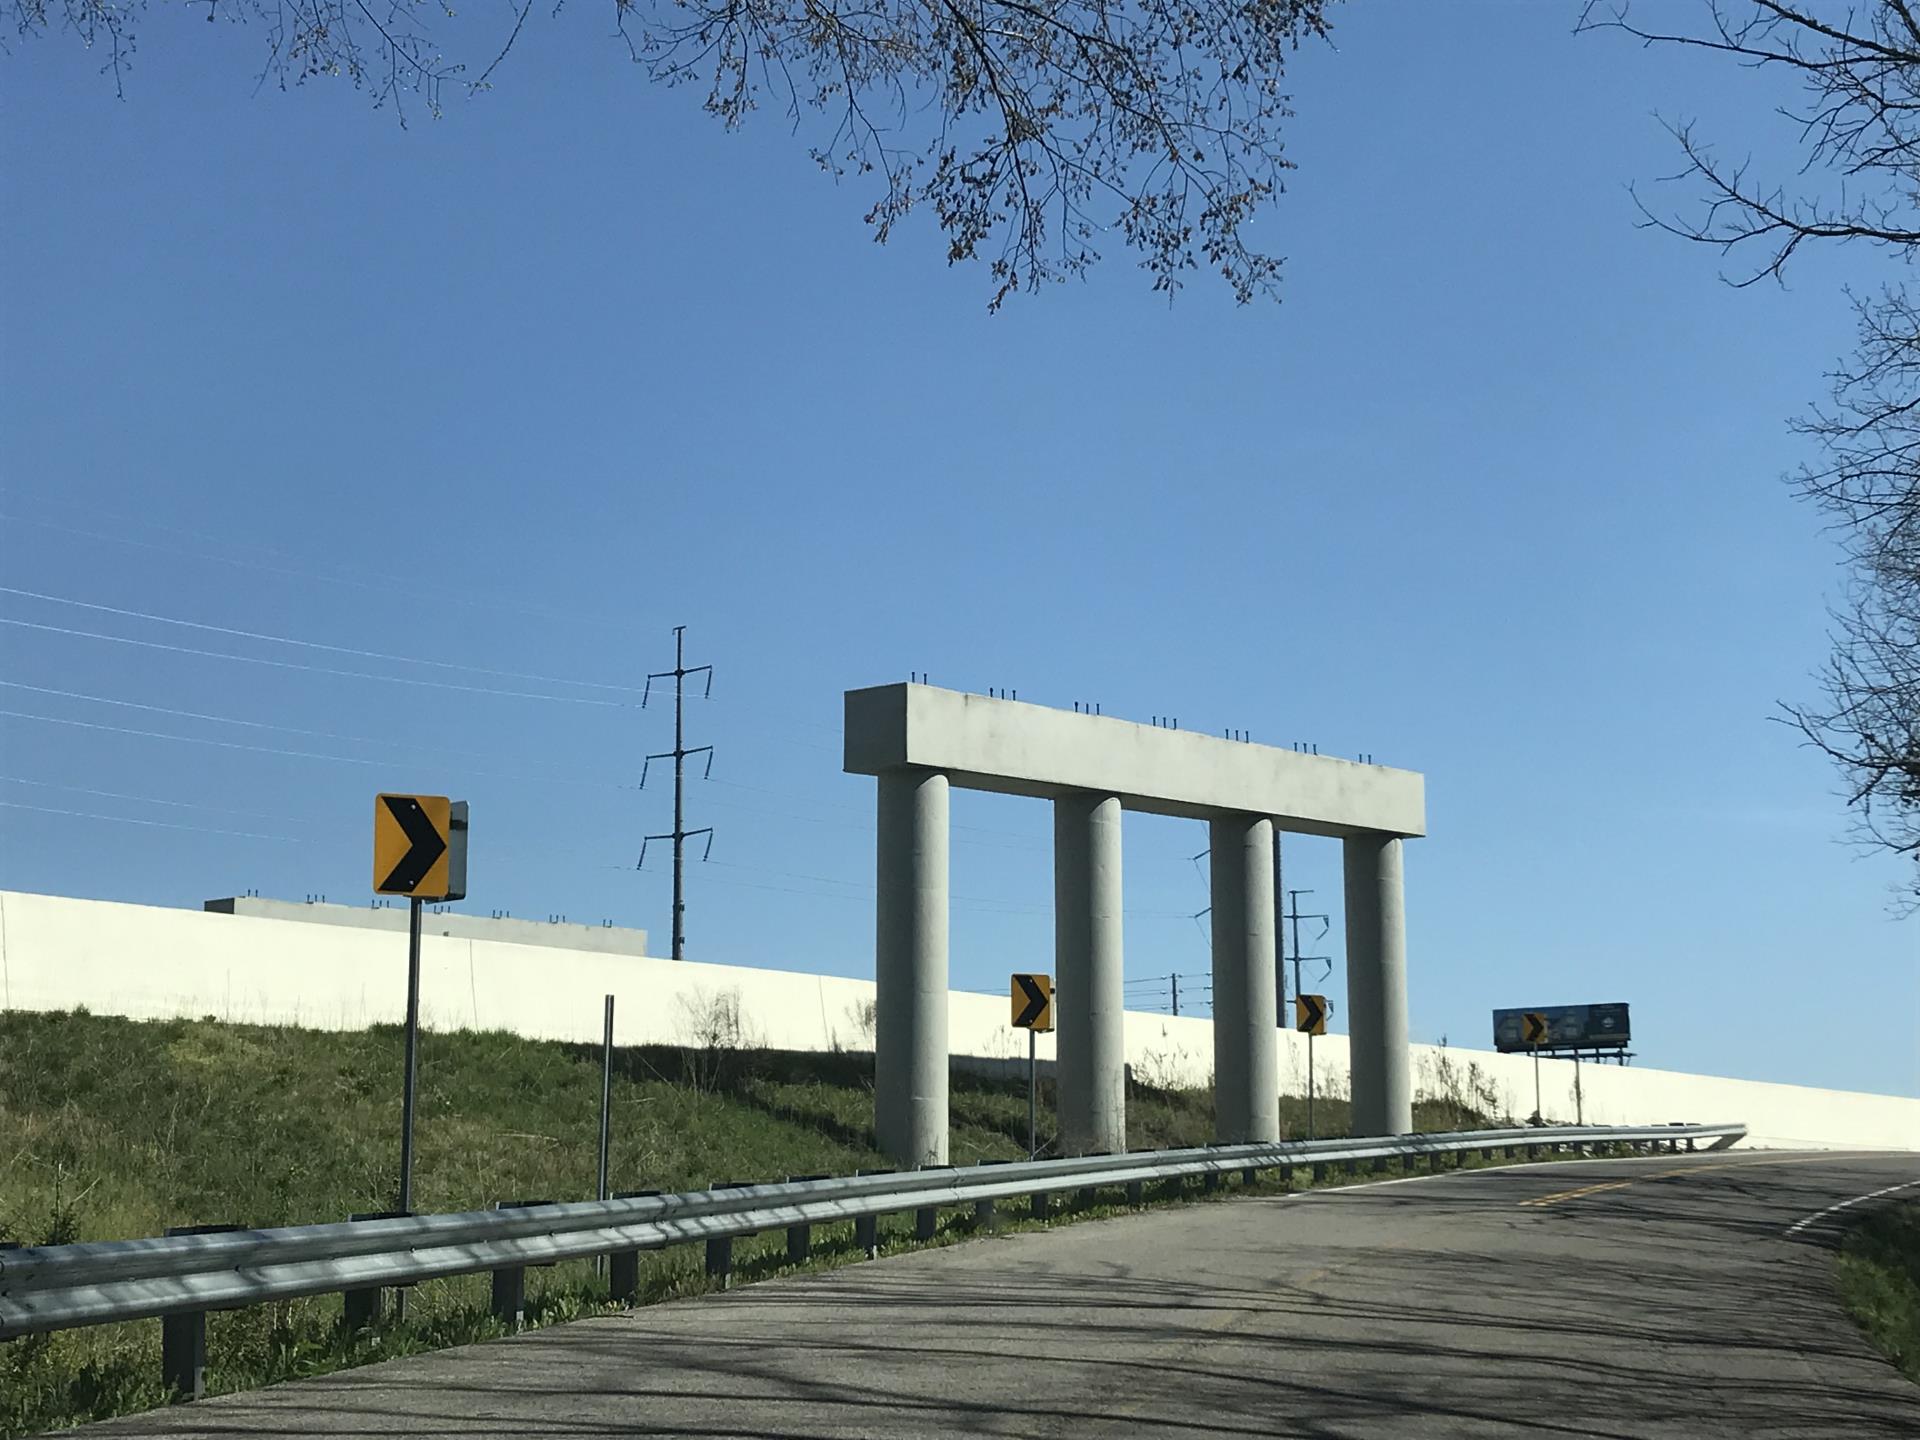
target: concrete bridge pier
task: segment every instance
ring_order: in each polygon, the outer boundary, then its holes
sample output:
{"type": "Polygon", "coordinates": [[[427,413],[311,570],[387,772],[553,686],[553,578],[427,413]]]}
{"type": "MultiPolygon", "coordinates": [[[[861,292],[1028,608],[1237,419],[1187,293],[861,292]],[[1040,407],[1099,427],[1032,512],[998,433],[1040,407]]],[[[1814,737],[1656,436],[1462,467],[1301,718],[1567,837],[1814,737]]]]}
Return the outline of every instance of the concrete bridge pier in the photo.
{"type": "Polygon", "coordinates": [[[1057,1092],[1062,1152],[1069,1155],[1119,1153],[1126,1149],[1122,888],[1122,806],[1117,797],[1075,792],[1054,798],[1057,1092]]]}
{"type": "Polygon", "coordinates": [[[1374,832],[1351,835],[1343,840],[1348,986],[1348,1022],[1351,1050],[1352,1132],[1357,1136],[1406,1134],[1413,1130],[1407,1007],[1402,840],[1396,836],[1374,832]]]}
{"type": "Polygon", "coordinates": [[[899,767],[878,774],[877,830],[875,1122],[879,1147],[902,1167],[948,1163],[949,784],[944,772],[899,767]]]}
{"type": "Polygon", "coordinates": [[[1235,815],[1210,820],[1210,849],[1216,1132],[1219,1143],[1248,1143],[1279,1140],[1275,917],[1273,878],[1273,822],[1267,817],[1235,815]]]}

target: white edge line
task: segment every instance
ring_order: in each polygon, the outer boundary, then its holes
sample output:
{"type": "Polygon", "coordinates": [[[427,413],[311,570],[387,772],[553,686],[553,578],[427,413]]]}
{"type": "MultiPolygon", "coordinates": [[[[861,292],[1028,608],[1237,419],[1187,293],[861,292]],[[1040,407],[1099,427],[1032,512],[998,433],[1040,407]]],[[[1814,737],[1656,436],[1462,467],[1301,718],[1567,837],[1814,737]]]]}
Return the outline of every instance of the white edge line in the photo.
{"type": "Polygon", "coordinates": [[[1803,1218],[1782,1232],[1783,1236],[1790,1237],[1801,1232],[1823,1219],[1855,1205],[1884,1196],[1920,1186],[1920,1178],[1857,1196],[1827,1207],[1803,1218]]]}

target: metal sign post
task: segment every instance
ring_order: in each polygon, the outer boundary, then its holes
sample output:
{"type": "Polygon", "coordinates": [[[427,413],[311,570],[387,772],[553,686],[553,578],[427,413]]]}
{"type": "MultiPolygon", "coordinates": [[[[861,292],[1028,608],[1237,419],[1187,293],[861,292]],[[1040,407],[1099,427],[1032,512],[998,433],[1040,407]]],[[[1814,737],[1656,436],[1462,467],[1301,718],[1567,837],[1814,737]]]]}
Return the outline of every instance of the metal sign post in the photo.
{"type": "Polygon", "coordinates": [[[1325,996],[1296,991],[1295,1002],[1296,1030],[1306,1034],[1308,1051],[1308,1139],[1315,1139],[1315,1110],[1314,1037],[1325,1033],[1327,1017],[1331,1008],[1325,996]]]}
{"type": "Polygon", "coordinates": [[[1520,1016],[1521,1041],[1532,1050],[1534,1075],[1536,1088],[1536,1106],[1533,1118],[1538,1122],[1544,1122],[1541,1093],[1540,1066],[1540,1048],[1551,1041],[1551,1019],[1545,1012],[1522,1012],[1520,1016]]]}
{"type": "Polygon", "coordinates": [[[1037,1153],[1037,1031],[1029,1029],[1029,1160],[1035,1158],[1037,1153]]]}
{"type": "Polygon", "coordinates": [[[402,1131],[397,1209],[403,1216],[412,1212],[413,1144],[417,1089],[421,959],[422,904],[464,899],[466,890],[468,803],[431,795],[379,794],[375,801],[373,844],[373,888],[376,893],[404,895],[409,899],[408,988],[405,1030],[402,1131]]]}
{"type": "MultiPolygon", "coordinates": [[[[611,1074],[613,1053],[615,997],[609,993],[604,999],[603,1065],[599,1139],[597,1198],[603,1201],[609,1199],[611,1074]]],[[[606,1255],[595,1255],[595,1275],[605,1274],[607,1262],[606,1255]]]]}
{"type": "Polygon", "coordinates": [[[600,1124],[597,1199],[604,1200],[609,1198],[610,1115],[611,1074],[614,1039],[615,996],[605,995],[604,1011],[603,1069],[600,1124]]]}
{"type": "Polygon", "coordinates": [[[1054,1029],[1052,1008],[1053,992],[1051,975],[1015,972],[1010,979],[1011,1013],[1010,1023],[1015,1027],[1027,1029],[1029,1036],[1029,1159],[1037,1158],[1037,1033],[1054,1029]]]}
{"type": "Polygon", "coordinates": [[[1315,1086],[1313,1032],[1309,1030],[1307,1043],[1308,1053],[1308,1103],[1307,1114],[1308,1140],[1315,1140],[1315,1086]]]}
{"type": "Polygon", "coordinates": [[[402,1128],[399,1189],[396,1209],[403,1215],[411,1213],[414,1123],[417,1086],[422,900],[413,897],[409,903],[408,997],[406,1014],[402,1128]]]}

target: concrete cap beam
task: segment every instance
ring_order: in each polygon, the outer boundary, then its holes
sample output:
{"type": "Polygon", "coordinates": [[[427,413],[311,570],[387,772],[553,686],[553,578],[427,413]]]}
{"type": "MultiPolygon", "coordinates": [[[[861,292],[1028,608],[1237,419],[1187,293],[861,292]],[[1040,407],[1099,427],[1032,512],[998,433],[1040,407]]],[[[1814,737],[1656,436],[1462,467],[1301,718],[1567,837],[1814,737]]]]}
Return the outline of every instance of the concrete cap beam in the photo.
{"type": "Polygon", "coordinates": [[[845,692],[845,772],[874,775],[912,765],[944,772],[954,786],[1048,798],[1079,791],[1116,796],[1127,809],[1201,819],[1251,814],[1272,817],[1284,830],[1340,837],[1372,833],[1410,837],[1425,835],[1424,776],[1414,772],[1183,731],[916,684],[895,684],[845,692]]]}

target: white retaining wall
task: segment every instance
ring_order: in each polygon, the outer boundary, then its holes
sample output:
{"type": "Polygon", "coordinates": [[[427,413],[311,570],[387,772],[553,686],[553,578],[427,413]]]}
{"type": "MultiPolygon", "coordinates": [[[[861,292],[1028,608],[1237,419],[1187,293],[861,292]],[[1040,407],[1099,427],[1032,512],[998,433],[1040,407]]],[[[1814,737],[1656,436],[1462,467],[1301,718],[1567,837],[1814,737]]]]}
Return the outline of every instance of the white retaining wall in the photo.
{"type": "MultiPolygon", "coordinates": [[[[0,1008],[91,1011],[143,1019],[209,1016],[232,1021],[353,1029],[404,1018],[406,951],[395,935],[289,921],[0,891],[0,1008]]],[[[433,1028],[501,1029],[531,1037],[598,1043],[604,994],[616,995],[616,1043],[686,1044],[701,1040],[718,1001],[737,996],[741,1043],[796,1050],[871,1049],[872,981],[427,935],[423,940],[422,1019],[433,1028]]],[[[1585,1120],[1591,1123],[1745,1122],[1755,1146],[1920,1150],[1920,1100],[1586,1063],[1580,1067],[1585,1120]]],[[[1534,1109],[1531,1058],[1415,1045],[1416,1094],[1458,1092],[1493,1111],[1522,1118],[1534,1109]]],[[[1125,1026],[1128,1058],[1138,1079],[1162,1085],[1206,1085],[1212,1080],[1211,1021],[1129,1012],[1125,1026]]],[[[1012,1059],[1026,1054],[1026,1034],[1009,1027],[1009,1000],[1003,996],[954,991],[949,1001],[953,1053],[1012,1059]]],[[[1576,1112],[1571,1061],[1542,1061],[1543,1110],[1548,1119],[1572,1121],[1576,1112]]],[[[1315,1042],[1316,1082],[1322,1095],[1346,1095],[1347,1038],[1329,1035],[1315,1042]]],[[[1282,1032],[1281,1079],[1287,1093],[1305,1093],[1305,1038],[1282,1032]]],[[[1051,1062],[1053,1037],[1041,1036],[1038,1053],[1051,1062]]]]}

